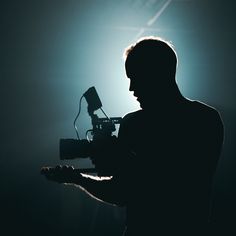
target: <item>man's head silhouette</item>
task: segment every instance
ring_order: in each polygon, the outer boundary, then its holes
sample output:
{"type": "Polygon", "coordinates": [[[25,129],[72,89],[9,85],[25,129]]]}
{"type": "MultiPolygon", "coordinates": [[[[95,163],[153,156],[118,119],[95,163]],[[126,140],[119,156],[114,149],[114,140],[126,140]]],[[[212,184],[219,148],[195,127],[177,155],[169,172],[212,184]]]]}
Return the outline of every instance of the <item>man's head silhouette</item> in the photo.
{"type": "Polygon", "coordinates": [[[171,44],[163,39],[155,37],[147,37],[141,39],[136,43],[128,47],[125,52],[125,65],[127,77],[130,79],[130,91],[133,91],[135,96],[140,103],[141,107],[144,108],[153,107],[154,103],[160,103],[164,104],[176,97],[178,89],[175,80],[176,69],[177,63],[177,56],[171,44]]]}

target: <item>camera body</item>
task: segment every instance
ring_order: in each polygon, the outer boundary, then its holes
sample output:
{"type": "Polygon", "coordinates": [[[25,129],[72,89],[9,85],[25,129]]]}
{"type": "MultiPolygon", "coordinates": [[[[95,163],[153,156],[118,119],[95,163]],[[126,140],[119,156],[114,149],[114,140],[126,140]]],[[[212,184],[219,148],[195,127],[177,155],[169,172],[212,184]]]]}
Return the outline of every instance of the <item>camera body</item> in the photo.
{"type": "Polygon", "coordinates": [[[93,129],[88,131],[90,131],[93,138],[91,140],[87,139],[60,139],[59,149],[60,157],[61,160],[79,158],[86,158],[91,157],[91,156],[94,152],[95,151],[93,147],[94,147],[93,142],[100,141],[108,139],[112,137],[112,133],[116,131],[116,129],[115,125],[120,123],[122,119],[121,117],[103,118],[99,118],[95,114],[92,119],[92,121],[93,129]]]}
{"type": "MultiPolygon", "coordinates": [[[[87,136],[87,139],[79,139],[78,132],[77,135],[78,139],[60,139],[59,147],[60,159],[63,160],[67,159],[84,158],[92,157],[96,152],[97,144],[102,143],[106,143],[106,141],[112,138],[113,134],[116,130],[116,125],[121,123],[122,119],[121,117],[113,117],[109,118],[102,109],[102,104],[100,100],[96,91],[95,87],[91,87],[84,93],[80,100],[80,102],[84,96],[88,104],[88,113],[91,118],[92,128],[86,132],[87,136]],[[94,113],[96,109],[101,109],[106,117],[100,118],[94,113]],[[89,139],[88,135],[89,131],[91,133],[92,139],[89,139]]],[[[78,119],[79,112],[74,122],[74,125],[77,132],[77,128],[75,124],[77,117],[78,119]]],[[[89,172],[95,172],[90,170],[88,168],[89,172]]],[[[80,113],[80,107],[79,110],[80,113]]],[[[103,148],[105,147],[100,147],[103,148]]]]}

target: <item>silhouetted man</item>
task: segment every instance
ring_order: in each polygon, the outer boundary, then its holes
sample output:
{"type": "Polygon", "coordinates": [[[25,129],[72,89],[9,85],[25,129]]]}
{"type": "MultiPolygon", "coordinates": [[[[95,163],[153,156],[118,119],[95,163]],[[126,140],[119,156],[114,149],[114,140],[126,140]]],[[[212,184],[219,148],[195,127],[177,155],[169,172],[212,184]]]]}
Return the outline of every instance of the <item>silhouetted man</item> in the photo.
{"type": "MultiPolygon", "coordinates": [[[[215,173],[223,142],[223,126],[220,116],[215,109],[197,101],[192,101],[183,97],[179,90],[175,80],[177,57],[173,47],[167,42],[161,39],[154,38],[144,38],[128,48],[125,53],[125,66],[127,76],[130,80],[130,87],[141,106],[140,110],[127,114],[120,126],[117,142],[114,146],[114,154],[108,158],[114,158],[113,166],[114,174],[110,180],[97,181],[92,179],[83,177],[74,171],[73,167],[44,168],[42,171],[48,179],[63,183],[72,183],[80,186],[97,199],[117,205],[126,206],[127,210],[127,221],[126,236],[149,235],[158,235],[162,236],[182,235],[191,236],[207,235],[210,205],[210,196],[213,177],[215,173]]],[[[98,158],[94,157],[95,165],[102,169],[98,158]]]]}

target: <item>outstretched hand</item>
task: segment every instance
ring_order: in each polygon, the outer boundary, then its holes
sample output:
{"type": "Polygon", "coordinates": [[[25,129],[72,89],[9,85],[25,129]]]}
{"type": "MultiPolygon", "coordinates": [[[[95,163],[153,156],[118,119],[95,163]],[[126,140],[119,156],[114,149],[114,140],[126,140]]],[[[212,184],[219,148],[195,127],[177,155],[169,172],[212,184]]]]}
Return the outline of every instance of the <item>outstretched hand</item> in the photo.
{"type": "Polygon", "coordinates": [[[43,167],[40,172],[43,175],[49,180],[54,181],[58,183],[79,183],[81,178],[83,178],[81,174],[76,171],[73,166],[63,166],[59,165],[55,167],[43,167]]]}

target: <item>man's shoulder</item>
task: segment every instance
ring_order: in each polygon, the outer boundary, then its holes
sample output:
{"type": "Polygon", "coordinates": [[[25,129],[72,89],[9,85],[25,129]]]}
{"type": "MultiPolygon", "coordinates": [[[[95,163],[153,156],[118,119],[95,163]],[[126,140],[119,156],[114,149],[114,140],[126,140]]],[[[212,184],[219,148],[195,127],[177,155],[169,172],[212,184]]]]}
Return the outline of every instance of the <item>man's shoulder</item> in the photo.
{"type": "Polygon", "coordinates": [[[219,112],[214,107],[207,104],[199,101],[197,100],[187,100],[188,103],[191,108],[190,109],[194,112],[198,113],[200,115],[202,114],[204,116],[218,116],[219,114],[219,112]]]}
{"type": "Polygon", "coordinates": [[[220,112],[214,107],[204,103],[196,100],[192,101],[193,100],[189,100],[188,102],[190,105],[191,114],[198,120],[201,121],[201,120],[205,123],[222,123],[220,112]]]}

